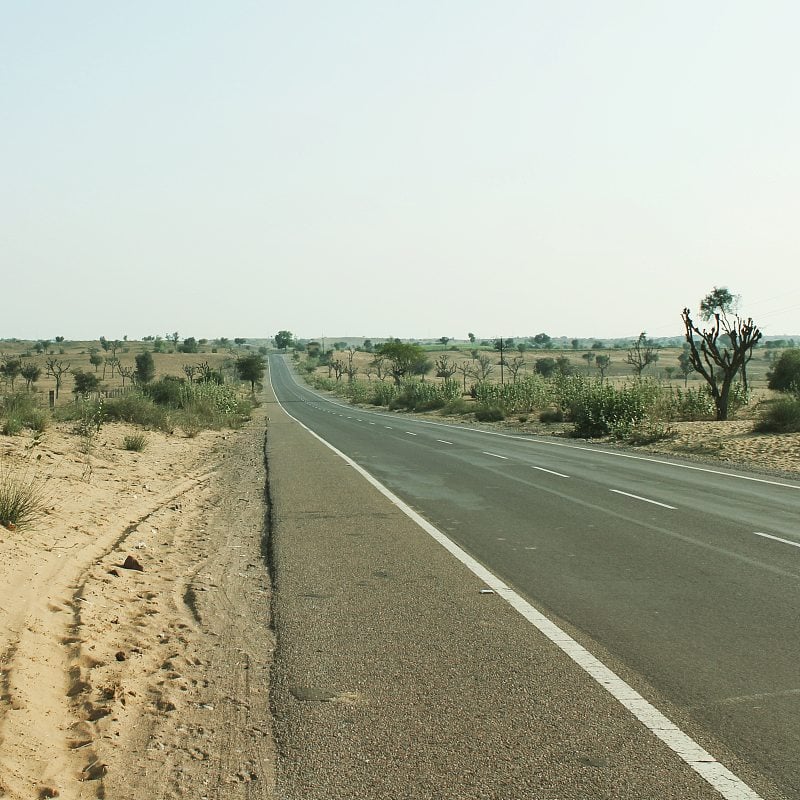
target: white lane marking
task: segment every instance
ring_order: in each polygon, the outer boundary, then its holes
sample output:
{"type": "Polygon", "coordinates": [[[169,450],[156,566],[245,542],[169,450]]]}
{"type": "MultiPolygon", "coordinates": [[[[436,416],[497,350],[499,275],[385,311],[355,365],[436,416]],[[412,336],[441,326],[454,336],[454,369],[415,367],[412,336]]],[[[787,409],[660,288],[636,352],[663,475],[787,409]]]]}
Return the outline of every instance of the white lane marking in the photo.
{"type": "Polygon", "coordinates": [[[674,510],[678,508],[664,503],[643,497],[619,490],[611,489],[611,492],[626,496],[635,499],[656,505],[669,509],[674,510]]]}
{"type": "Polygon", "coordinates": [[[376,425],[377,423],[370,421],[372,422],[369,422],[370,425],[376,425]]]}
{"type": "Polygon", "coordinates": [[[484,455],[485,454],[499,459],[508,460],[508,457],[494,453],[486,451],[482,451],[484,455]]]}
{"type": "Polygon", "coordinates": [[[438,439],[435,441],[448,445],[452,445],[453,443],[449,441],[438,439]]]}
{"type": "Polygon", "coordinates": [[[386,429],[391,429],[389,430],[394,429],[390,426],[385,426],[386,429]]]}
{"type": "Polygon", "coordinates": [[[754,532],[754,535],[770,539],[790,545],[800,548],[800,542],[790,540],[779,537],[772,535],[760,532],[754,532]]]}
{"type": "MultiPolygon", "coordinates": [[[[739,474],[698,466],[678,463],[656,458],[613,451],[604,450],[600,448],[549,441],[494,431],[490,431],[478,428],[468,428],[469,433],[501,437],[515,440],[536,446],[556,447],[584,451],[611,457],[622,458],[647,462],[675,468],[696,471],[731,478],[776,486],[791,489],[800,490],[800,484],[790,484],[774,480],[739,474]]],[[[454,430],[465,431],[464,427],[427,420],[416,419],[415,423],[448,428],[454,430]]],[[[345,408],[349,407],[323,396],[325,401],[337,407],[345,408]]],[[[387,416],[381,412],[367,412],[382,416],[387,416]]],[[[289,373],[292,380],[299,386],[293,375],[289,373]]],[[[305,390],[313,393],[311,389],[304,386],[305,390]]]]}
{"type": "Polygon", "coordinates": [[[537,470],[554,475],[565,478],[569,478],[569,476],[552,470],[537,466],[532,466],[533,469],[537,470]]]}
{"type": "Polygon", "coordinates": [[[417,436],[417,434],[412,432],[406,431],[404,432],[408,435],[415,436],[417,436]]]}
{"type": "Polygon", "coordinates": [[[755,791],[717,760],[617,675],[554,623],[463,550],[358,464],[286,411],[276,396],[276,402],[288,416],[352,467],[389,500],[488,586],[499,595],[566,654],[640,721],[648,729],[712,786],[726,800],[764,800],[755,791]]]}

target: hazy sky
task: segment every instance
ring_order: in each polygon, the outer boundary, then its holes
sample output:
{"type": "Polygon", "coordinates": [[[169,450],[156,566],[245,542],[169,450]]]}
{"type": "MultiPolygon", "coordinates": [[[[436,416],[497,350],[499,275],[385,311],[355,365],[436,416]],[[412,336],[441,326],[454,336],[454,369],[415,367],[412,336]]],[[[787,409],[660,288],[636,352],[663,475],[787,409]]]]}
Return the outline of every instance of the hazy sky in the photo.
{"type": "Polygon", "coordinates": [[[182,336],[266,336],[286,327],[301,336],[494,337],[546,333],[574,337],[680,334],[680,310],[720,284],[742,295],[742,309],[769,334],[800,334],[800,7],[794,0],[627,2],[508,0],[329,0],[325,2],[0,0],[0,337],[134,338],[178,330],[182,336]]]}

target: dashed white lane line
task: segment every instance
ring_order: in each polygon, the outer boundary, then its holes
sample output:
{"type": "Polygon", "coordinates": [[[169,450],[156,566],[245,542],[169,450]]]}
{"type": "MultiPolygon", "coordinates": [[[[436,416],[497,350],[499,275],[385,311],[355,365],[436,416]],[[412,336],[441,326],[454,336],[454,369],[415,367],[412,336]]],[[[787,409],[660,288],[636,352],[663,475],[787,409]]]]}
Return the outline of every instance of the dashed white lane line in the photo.
{"type": "Polygon", "coordinates": [[[646,727],[714,788],[726,800],[764,800],[755,791],[729,770],[604,664],[553,622],[462,549],[358,464],[290,414],[278,400],[279,405],[286,414],[351,466],[388,499],[502,598],[565,653],[646,727]]]}
{"type": "Polygon", "coordinates": [[[449,441],[438,439],[435,441],[448,445],[452,445],[453,443],[449,441]]]}
{"type": "Polygon", "coordinates": [[[533,469],[547,473],[564,478],[569,478],[570,476],[552,470],[537,466],[532,466],[533,469]]]}
{"type": "Polygon", "coordinates": [[[393,429],[392,426],[383,426],[387,429],[391,430],[393,429]]]}
{"type": "Polygon", "coordinates": [[[406,435],[417,436],[417,434],[412,432],[406,431],[405,430],[406,435]]]}
{"type": "Polygon", "coordinates": [[[779,537],[772,535],[760,532],[754,532],[754,535],[761,537],[770,539],[800,548],[800,542],[790,540],[779,537]]]}
{"type": "Polygon", "coordinates": [[[611,489],[611,492],[626,496],[635,499],[669,509],[674,510],[678,509],[676,507],[647,498],[643,497],[619,490],[611,489]]]}
{"type": "Polygon", "coordinates": [[[508,460],[508,457],[494,453],[486,451],[481,451],[486,455],[491,456],[499,459],[508,460]]]}

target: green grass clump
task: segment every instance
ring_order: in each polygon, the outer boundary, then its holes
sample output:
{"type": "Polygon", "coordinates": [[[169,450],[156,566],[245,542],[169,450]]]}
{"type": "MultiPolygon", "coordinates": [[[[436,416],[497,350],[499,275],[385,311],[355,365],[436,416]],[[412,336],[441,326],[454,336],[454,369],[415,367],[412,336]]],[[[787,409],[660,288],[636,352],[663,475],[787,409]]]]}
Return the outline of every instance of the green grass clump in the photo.
{"type": "Polygon", "coordinates": [[[129,434],[124,436],[123,441],[123,448],[128,451],[141,452],[144,450],[147,445],[147,437],[141,433],[129,434]]]}
{"type": "Polygon", "coordinates": [[[505,415],[502,409],[495,407],[486,407],[484,408],[480,408],[475,411],[475,419],[482,422],[493,422],[505,420],[505,415]]]}
{"type": "Polygon", "coordinates": [[[0,466],[0,525],[10,530],[17,530],[31,527],[45,512],[47,500],[44,483],[26,470],[20,471],[16,470],[12,471],[7,466],[0,466]]]}

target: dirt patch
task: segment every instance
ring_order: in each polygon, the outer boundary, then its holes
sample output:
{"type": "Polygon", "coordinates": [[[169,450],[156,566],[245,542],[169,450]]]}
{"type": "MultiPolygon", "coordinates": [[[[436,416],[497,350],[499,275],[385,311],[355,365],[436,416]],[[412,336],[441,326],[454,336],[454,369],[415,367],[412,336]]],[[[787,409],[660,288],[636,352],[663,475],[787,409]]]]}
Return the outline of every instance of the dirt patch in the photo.
{"type": "Polygon", "coordinates": [[[32,530],[0,531],[0,763],[0,796],[14,798],[165,797],[270,797],[273,763],[268,687],[273,640],[271,629],[269,578],[262,552],[265,480],[263,454],[264,416],[258,410],[252,422],[236,433],[205,432],[192,440],[149,431],[147,448],[140,454],[121,449],[122,436],[134,430],[126,425],[104,425],[87,455],[67,426],[50,429],[38,443],[19,437],[0,441],[2,463],[37,474],[46,481],[47,514],[32,530]]]}

